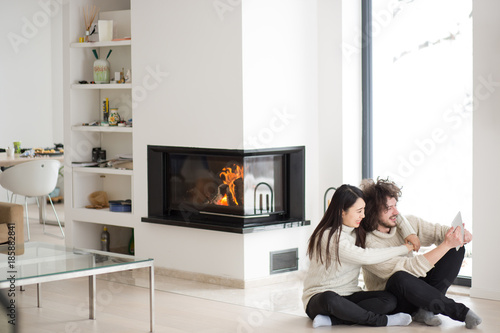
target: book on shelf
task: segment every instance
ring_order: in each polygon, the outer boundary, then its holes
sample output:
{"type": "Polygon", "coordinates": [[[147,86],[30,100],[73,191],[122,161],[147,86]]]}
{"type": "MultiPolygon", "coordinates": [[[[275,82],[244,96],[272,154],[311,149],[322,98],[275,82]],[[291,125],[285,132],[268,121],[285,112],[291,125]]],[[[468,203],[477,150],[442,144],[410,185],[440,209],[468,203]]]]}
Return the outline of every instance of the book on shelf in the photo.
{"type": "Polygon", "coordinates": [[[97,162],[89,161],[85,161],[81,162],[72,162],[72,166],[75,167],[85,167],[94,166],[98,166],[98,164],[97,162]]]}

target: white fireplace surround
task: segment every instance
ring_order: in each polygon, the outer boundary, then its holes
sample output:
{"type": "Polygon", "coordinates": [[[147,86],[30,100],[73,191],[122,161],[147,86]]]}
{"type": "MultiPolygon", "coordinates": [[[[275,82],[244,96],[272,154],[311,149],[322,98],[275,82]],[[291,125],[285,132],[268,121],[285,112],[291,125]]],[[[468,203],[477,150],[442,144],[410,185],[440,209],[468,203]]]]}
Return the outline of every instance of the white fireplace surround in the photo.
{"type": "MultiPolygon", "coordinates": [[[[318,220],[322,209],[322,186],[329,187],[341,176],[335,172],[321,180],[326,183],[318,187],[317,168],[318,145],[317,52],[317,5],[302,1],[245,1],[220,17],[210,1],[174,1],[148,0],[144,2],[132,1],[132,22],[154,22],[154,30],[147,24],[134,24],[132,30],[133,40],[132,57],[134,82],[139,83],[151,77],[152,73],[159,73],[155,89],[147,90],[147,97],[140,101],[134,111],[134,189],[136,201],[135,209],[138,216],[147,216],[147,202],[143,198],[147,198],[147,145],[156,145],[230,149],[252,149],[295,146],[306,146],[306,219],[318,220]],[[139,50],[154,50],[154,52],[139,52],[139,50]]],[[[207,279],[242,287],[257,281],[275,281],[281,274],[270,275],[269,252],[298,248],[300,270],[306,266],[305,251],[308,237],[312,231],[310,226],[245,234],[239,234],[138,222],[135,228],[136,255],[155,257],[155,265],[166,273],[199,279],[207,279]]],[[[332,158],[333,165],[340,163],[332,158]]]]}

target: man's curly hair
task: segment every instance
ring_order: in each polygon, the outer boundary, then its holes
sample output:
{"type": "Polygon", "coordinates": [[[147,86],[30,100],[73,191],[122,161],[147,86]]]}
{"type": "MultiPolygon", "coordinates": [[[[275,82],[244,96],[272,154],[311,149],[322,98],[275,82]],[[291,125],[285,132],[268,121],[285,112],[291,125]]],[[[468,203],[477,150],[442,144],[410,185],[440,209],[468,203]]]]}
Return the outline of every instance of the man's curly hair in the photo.
{"type": "Polygon", "coordinates": [[[397,202],[402,193],[401,189],[393,182],[388,179],[382,179],[378,178],[376,184],[373,179],[363,179],[359,187],[362,189],[366,204],[365,209],[365,217],[360,225],[367,233],[377,229],[379,216],[381,212],[387,209],[386,203],[388,198],[395,198],[397,202]]]}

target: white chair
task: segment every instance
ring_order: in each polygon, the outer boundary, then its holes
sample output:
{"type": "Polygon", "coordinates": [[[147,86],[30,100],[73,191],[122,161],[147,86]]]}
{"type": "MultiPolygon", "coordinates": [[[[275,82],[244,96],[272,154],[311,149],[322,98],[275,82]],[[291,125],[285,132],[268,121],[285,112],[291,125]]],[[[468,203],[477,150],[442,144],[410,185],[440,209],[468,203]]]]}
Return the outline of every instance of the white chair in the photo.
{"type": "MultiPolygon", "coordinates": [[[[27,229],[28,241],[30,240],[29,221],[27,203],[27,197],[36,197],[39,206],[38,197],[48,197],[61,231],[62,239],[65,236],[58,216],[55,209],[51,198],[49,194],[53,191],[56,186],[61,164],[58,160],[34,160],[15,165],[4,170],[0,175],[0,185],[6,189],[12,192],[11,203],[14,195],[21,195],[25,196],[25,212],[27,229]]],[[[43,231],[45,234],[45,219],[43,222],[43,231]]]]}

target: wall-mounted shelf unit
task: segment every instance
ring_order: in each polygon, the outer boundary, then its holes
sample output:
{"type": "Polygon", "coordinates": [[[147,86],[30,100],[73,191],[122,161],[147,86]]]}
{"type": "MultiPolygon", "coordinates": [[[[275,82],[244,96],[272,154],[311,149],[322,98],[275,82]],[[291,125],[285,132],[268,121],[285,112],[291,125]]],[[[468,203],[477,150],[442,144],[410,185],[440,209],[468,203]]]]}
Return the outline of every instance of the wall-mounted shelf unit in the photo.
{"type": "Polygon", "coordinates": [[[83,0],[69,2],[65,29],[67,38],[65,53],[68,60],[64,62],[65,90],[65,117],[64,121],[65,133],[65,200],[66,246],[100,249],[99,239],[103,227],[107,226],[111,236],[110,250],[122,252],[127,249],[134,227],[133,170],[91,167],[73,167],[72,162],[84,162],[92,160],[92,149],[98,147],[106,151],[106,159],[112,159],[124,154],[132,156],[133,127],[103,126],[83,126],[83,124],[103,121],[103,101],[108,100],[110,109],[117,108],[122,120],[128,121],[133,118],[132,95],[132,83],[80,84],[81,81],[93,82],[93,64],[96,59],[93,49],[101,59],[107,56],[110,64],[110,77],[114,78],[115,71],[125,73],[129,70],[133,73],[131,58],[132,40],[131,35],[130,0],[83,0]],[[127,40],[79,43],[79,38],[82,37],[83,8],[95,6],[101,9],[93,24],[100,19],[114,20],[114,38],[127,40]],[[91,209],[85,207],[91,204],[88,196],[97,191],[105,191],[109,200],[132,200],[132,212],[113,212],[108,209],[91,209]]]}

